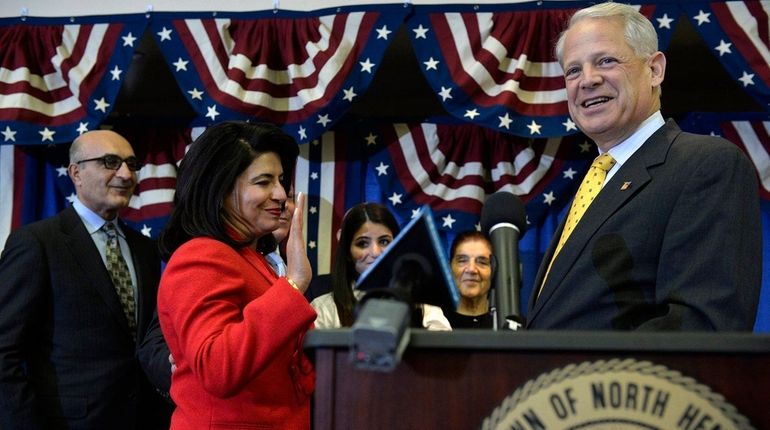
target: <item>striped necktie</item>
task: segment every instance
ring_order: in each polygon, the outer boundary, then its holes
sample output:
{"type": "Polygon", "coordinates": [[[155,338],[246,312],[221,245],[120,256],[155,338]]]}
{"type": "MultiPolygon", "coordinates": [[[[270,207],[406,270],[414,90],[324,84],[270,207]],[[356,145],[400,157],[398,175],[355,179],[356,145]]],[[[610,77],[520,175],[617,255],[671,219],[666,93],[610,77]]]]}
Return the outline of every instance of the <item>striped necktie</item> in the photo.
{"type": "Polygon", "coordinates": [[[113,223],[109,222],[103,225],[102,230],[106,233],[107,237],[106,255],[107,269],[109,273],[120,301],[130,329],[133,337],[136,338],[136,330],[135,311],[136,307],[131,277],[127,264],[123,256],[118,242],[117,231],[113,223]]]}

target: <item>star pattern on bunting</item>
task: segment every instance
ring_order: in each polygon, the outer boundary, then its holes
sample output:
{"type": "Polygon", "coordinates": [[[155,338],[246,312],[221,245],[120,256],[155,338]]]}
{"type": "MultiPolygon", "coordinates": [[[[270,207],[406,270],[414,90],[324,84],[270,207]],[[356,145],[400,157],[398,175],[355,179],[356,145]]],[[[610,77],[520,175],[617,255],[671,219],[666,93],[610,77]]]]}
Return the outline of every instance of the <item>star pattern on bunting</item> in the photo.
{"type": "Polygon", "coordinates": [[[47,127],[44,127],[44,129],[38,132],[41,136],[41,142],[49,141],[52,142],[54,141],[53,137],[57,131],[51,130],[47,127]]]}
{"type": "Polygon", "coordinates": [[[412,30],[415,34],[415,39],[424,39],[428,38],[426,36],[429,29],[422,26],[424,25],[420,24],[417,28],[412,29],[412,30]]]}
{"type": "Polygon", "coordinates": [[[184,60],[180,57],[175,61],[177,62],[171,63],[174,65],[175,69],[176,72],[183,71],[187,71],[187,66],[189,62],[184,60]]]}
{"type": "Polygon", "coordinates": [[[451,215],[452,214],[447,214],[446,216],[442,217],[442,227],[445,227],[449,229],[452,229],[453,225],[456,221],[451,215]]]}
{"type": "Polygon", "coordinates": [[[104,97],[102,97],[99,99],[94,100],[95,105],[95,110],[100,111],[106,114],[107,110],[107,109],[110,105],[111,104],[107,102],[104,97]]]}
{"type": "Polygon", "coordinates": [[[1,132],[3,136],[5,142],[11,141],[15,142],[16,140],[15,135],[16,137],[17,132],[11,129],[10,126],[6,126],[4,130],[1,132]]]}
{"type": "Polygon", "coordinates": [[[543,196],[544,198],[543,203],[548,205],[551,206],[556,199],[553,191],[549,191],[548,193],[544,193],[543,196]]]}
{"type": "Polygon", "coordinates": [[[111,78],[113,80],[120,80],[120,77],[123,71],[122,71],[116,64],[112,70],[110,70],[111,78]]]}
{"type": "Polygon", "coordinates": [[[377,170],[377,174],[378,176],[387,175],[389,166],[385,164],[381,161],[377,167],[375,169],[377,170]]]}
{"type": "Polygon", "coordinates": [[[498,117],[500,121],[499,125],[498,126],[499,128],[503,128],[510,129],[510,125],[512,121],[512,120],[507,112],[504,116],[500,117],[498,117]]]}
{"type": "MultiPolygon", "coordinates": [[[[419,61],[423,66],[422,71],[440,99],[448,113],[464,120],[519,136],[543,135],[547,137],[562,136],[565,130],[560,124],[566,115],[554,116],[550,113],[522,114],[519,107],[524,104],[548,103],[546,99],[557,97],[553,82],[545,84],[549,91],[543,91],[541,98],[537,90],[524,90],[519,79],[527,79],[527,62],[538,63],[538,68],[551,66],[541,58],[528,60],[527,52],[495,50],[491,46],[509,47],[509,41],[500,39],[497,31],[481,31],[481,28],[502,28],[507,25],[512,25],[508,18],[495,12],[478,11],[474,12],[417,14],[409,20],[409,27],[413,34],[412,43],[419,61]],[[452,96],[452,88],[461,88],[463,97],[452,96]],[[521,73],[522,77],[510,78],[521,73]],[[465,25],[472,21],[475,25],[465,25]],[[541,99],[545,101],[532,102],[541,99]]],[[[556,71],[555,66],[542,76],[562,80],[560,71],[556,71]]],[[[570,133],[577,132],[576,128],[566,130],[570,133]]],[[[661,21],[665,23],[669,16],[664,16],[661,21]]]]}
{"type": "Polygon", "coordinates": [[[673,19],[668,17],[668,14],[664,14],[661,18],[655,18],[658,23],[658,27],[661,28],[671,29],[671,23],[675,20],[673,19]]]}
{"type": "Polygon", "coordinates": [[[215,121],[217,116],[221,115],[220,114],[217,109],[217,105],[207,106],[207,113],[205,116],[213,121],[215,121]]]}
{"type": "Polygon", "coordinates": [[[331,121],[328,114],[323,114],[325,115],[318,115],[318,119],[316,122],[324,127],[328,127],[327,126],[331,121]]]}
{"type": "Polygon", "coordinates": [[[755,74],[751,74],[745,71],[744,70],[743,74],[738,80],[742,83],[744,87],[746,87],[750,85],[754,85],[754,78],[755,74]]]}
{"type": "Polygon", "coordinates": [[[352,102],[353,100],[357,95],[354,90],[354,87],[351,86],[351,87],[347,89],[343,89],[343,100],[347,101],[352,102]]]}
{"type": "Polygon", "coordinates": [[[137,38],[133,36],[132,32],[130,32],[125,36],[121,37],[123,41],[123,46],[133,47],[134,43],[137,39],[137,38]]]}
{"type": "Polygon", "coordinates": [[[719,45],[714,48],[715,50],[719,52],[720,57],[726,54],[728,54],[732,53],[731,49],[732,43],[728,43],[721,39],[719,45]]]}
{"type": "Polygon", "coordinates": [[[375,64],[371,62],[369,58],[366,58],[366,60],[358,63],[361,65],[361,72],[372,73],[372,68],[373,68],[375,64]]]}
{"type": "Polygon", "coordinates": [[[710,17],[711,13],[707,13],[702,10],[701,9],[697,15],[692,17],[697,23],[698,27],[699,26],[705,23],[710,23],[710,17]]]}
{"type": "Polygon", "coordinates": [[[198,88],[194,88],[191,90],[187,91],[187,92],[193,100],[200,100],[204,99],[202,97],[204,93],[197,89],[198,88]]]}
{"type": "Polygon", "coordinates": [[[442,86],[441,90],[438,94],[442,98],[442,102],[452,98],[451,92],[451,88],[446,87],[442,86]]]}
{"type": "Polygon", "coordinates": [[[398,193],[394,192],[388,199],[391,203],[394,207],[395,206],[402,203],[402,198],[403,194],[398,193]]]}
{"type": "Polygon", "coordinates": [[[387,25],[383,25],[381,28],[376,29],[377,35],[377,39],[382,39],[387,40],[389,36],[392,32],[391,30],[388,30],[387,25]]]}
{"type": "Polygon", "coordinates": [[[170,41],[171,39],[172,30],[167,28],[164,26],[161,31],[156,34],[159,36],[161,42],[166,41],[170,41]]]}
{"type": "MultiPolygon", "coordinates": [[[[20,84],[30,85],[40,93],[31,95],[34,100],[46,100],[41,104],[31,104],[23,98],[16,102],[5,103],[1,109],[24,109],[29,115],[25,121],[12,113],[9,118],[9,124],[0,126],[5,128],[0,142],[23,144],[37,144],[44,143],[50,146],[62,143],[69,143],[87,131],[98,127],[105,118],[114,104],[133,57],[134,48],[138,39],[133,35],[145,32],[147,22],[123,22],[119,20],[91,23],[80,23],[71,19],[63,28],[56,24],[42,24],[41,28],[48,27],[44,33],[47,37],[56,36],[61,38],[58,50],[68,52],[67,67],[58,71],[67,74],[65,87],[52,86],[47,77],[40,85],[29,81],[29,77],[21,77],[20,84]],[[103,26],[97,31],[94,26],[103,26]]],[[[43,69],[52,65],[55,58],[37,59],[43,69]]],[[[47,43],[31,35],[30,44],[38,45],[47,43]]]]}

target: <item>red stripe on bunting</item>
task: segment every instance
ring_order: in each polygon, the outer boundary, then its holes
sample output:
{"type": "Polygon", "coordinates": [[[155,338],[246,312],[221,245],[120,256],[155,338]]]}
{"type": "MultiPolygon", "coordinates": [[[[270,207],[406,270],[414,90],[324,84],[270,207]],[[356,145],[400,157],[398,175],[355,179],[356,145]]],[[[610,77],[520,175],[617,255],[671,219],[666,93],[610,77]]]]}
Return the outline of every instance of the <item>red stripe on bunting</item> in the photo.
{"type": "Polygon", "coordinates": [[[333,213],[330,226],[331,230],[330,238],[331,242],[328,247],[330,265],[329,272],[334,269],[334,259],[338,242],[337,233],[341,228],[342,224],[342,220],[345,214],[347,203],[347,193],[348,181],[352,179],[348,174],[348,157],[346,153],[347,145],[353,143],[345,141],[341,142],[339,141],[343,134],[335,132],[334,153],[335,153],[334,172],[334,182],[333,213]]]}
{"type": "Polygon", "coordinates": [[[2,66],[8,68],[8,64],[15,68],[22,61],[29,70],[27,76],[31,79],[58,78],[62,85],[57,88],[40,88],[32,84],[29,79],[13,83],[0,83],[0,95],[22,94],[39,99],[39,103],[28,103],[22,108],[7,107],[0,110],[0,120],[29,122],[57,126],[71,123],[85,116],[91,95],[99,84],[106,71],[108,63],[124,25],[119,23],[113,24],[92,24],[38,27],[31,29],[21,28],[17,26],[5,29],[9,32],[13,30],[31,38],[25,43],[14,45],[12,56],[19,57],[9,60],[7,56],[2,57],[2,66]],[[78,33],[72,46],[66,46],[64,34],[78,33]],[[70,55],[63,59],[57,68],[52,62],[60,52],[70,55]],[[34,109],[42,103],[51,105],[59,112],[52,116],[50,108],[34,109]],[[66,112],[62,103],[68,99],[72,106],[66,112]],[[77,90],[77,103],[72,104],[73,88],[77,90]],[[89,50],[94,50],[93,46],[97,46],[95,58],[89,50]]]}
{"type": "MultiPolygon", "coordinates": [[[[240,27],[260,28],[267,33],[257,37],[250,31],[240,31],[246,35],[230,32],[234,38],[250,42],[237,44],[235,53],[243,54],[248,58],[259,57],[252,61],[252,65],[266,66],[281,73],[292,74],[284,68],[288,65],[298,65],[304,63],[309,57],[306,49],[308,44],[318,44],[320,40],[319,28],[322,24],[318,18],[310,18],[301,20],[287,19],[268,20],[269,24],[252,22],[240,23],[240,27]],[[289,49],[281,49],[276,53],[275,39],[276,34],[292,34],[304,42],[301,46],[293,46],[289,49]],[[303,24],[301,29],[296,28],[298,24],[303,24]],[[253,51],[256,46],[259,50],[253,51]]],[[[314,56],[311,62],[316,72],[306,77],[292,76],[289,84],[278,84],[270,82],[265,75],[256,79],[248,79],[240,69],[230,69],[231,78],[239,82],[244,82],[247,89],[254,91],[264,91],[276,97],[284,97],[295,96],[303,89],[316,87],[319,82],[319,73],[340,47],[343,35],[342,31],[333,31],[329,34],[328,47],[314,56]]],[[[339,14],[334,17],[333,29],[343,29],[350,14],[339,14]]],[[[377,21],[375,16],[369,15],[370,26],[377,21]]],[[[346,76],[349,69],[350,61],[347,69],[342,71],[346,76]]],[[[284,44],[290,44],[293,40],[286,40],[284,44]]],[[[282,39],[288,38],[278,36],[282,39]]]]}
{"type": "Polygon", "coordinates": [[[440,178],[420,178],[426,183],[421,183],[409,172],[408,164],[418,161],[422,169],[431,169],[435,175],[436,169],[430,158],[428,144],[421,125],[408,125],[410,137],[414,143],[418,156],[418,160],[406,160],[399,134],[394,127],[384,127],[385,142],[389,142],[388,149],[400,182],[409,197],[418,205],[429,204],[434,211],[453,210],[460,210],[475,213],[480,213],[482,202],[475,198],[459,197],[447,200],[437,195],[428,195],[424,190],[424,186],[432,185],[440,178]]]}
{"type": "Polygon", "coordinates": [[[137,157],[143,166],[138,175],[138,182],[129,207],[121,211],[121,216],[130,222],[141,222],[148,219],[168,216],[171,212],[176,182],[176,174],[178,162],[182,159],[186,147],[192,140],[189,129],[172,126],[146,127],[138,128],[122,125],[115,128],[118,132],[131,142],[137,157]]]}
{"type": "Polygon", "coordinates": [[[757,20],[757,28],[758,36],[763,43],[767,46],[770,46],[770,36],[768,28],[768,13],[760,2],[747,2],[746,6],[750,12],[757,20]]]}
{"type": "MultiPolygon", "coordinates": [[[[90,98],[99,84],[102,78],[107,72],[107,65],[117,44],[124,25],[120,23],[108,24],[105,34],[99,44],[98,53],[92,68],[80,85],[79,92],[79,97],[84,108],[89,108],[89,103],[93,103],[90,98]]],[[[82,117],[83,113],[75,115],[74,112],[65,116],[66,120],[61,122],[61,124],[70,123],[82,117]]],[[[82,63],[82,57],[86,50],[86,45],[78,53],[78,63],[82,63]]],[[[80,40],[84,45],[90,42],[87,40],[80,40]]],[[[89,32],[93,30],[93,26],[89,24],[89,32]]],[[[67,72],[64,76],[68,76],[67,72]]]]}
{"type": "MultiPolygon", "coordinates": [[[[71,95],[72,94],[69,88],[65,86],[55,89],[49,90],[33,87],[28,80],[24,80],[13,83],[6,83],[0,82],[0,94],[4,95],[17,94],[26,94],[39,100],[45,103],[53,104],[71,95]]],[[[0,119],[5,119],[12,120],[18,118],[14,115],[6,115],[8,114],[0,110],[0,119]]]]}
{"type": "Polygon", "coordinates": [[[125,220],[133,222],[142,222],[143,220],[167,216],[171,213],[172,205],[169,201],[168,203],[160,203],[144,205],[139,209],[127,208],[121,210],[120,215],[125,220]]]}
{"type": "Polygon", "coordinates": [[[711,7],[721,26],[736,48],[749,64],[752,69],[766,84],[770,86],[770,65],[760,52],[760,49],[765,51],[770,49],[767,32],[768,11],[764,8],[764,3],[747,1],[742,3],[759,23],[757,38],[753,39],[746,33],[747,27],[745,22],[738,22],[727,3],[712,2],[711,7]],[[754,43],[762,43],[765,45],[758,48],[754,43]]]}
{"type": "Polygon", "coordinates": [[[766,171],[766,166],[757,165],[755,158],[751,153],[760,153],[764,159],[770,158],[770,133],[768,130],[770,123],[759,121],[725,121],[720,124],[724,137],[737,145],[740,149],[744,151],[754,164],[759,176],[759,192],[761,200],[770,200],[770,190],[762,180],[762,173],[766,171]],[[749,124],[753,135],[745,135],[740,132],[736,126],[736,124],[744,125],[749,124]]]}
{"type": "Polygon", "coordinates": [[[293,19],[280,19],[225,21],[210,20],[190,21],[202,25],[206,33],[196,37],[205,38],[216,58],[214,66],[223,70],[226,76],[216,76],[206,63],[206,49],[200,49],[188,21],[176,20],[174,25],[210,96],[218,103],[230,109],[278,123],[297,122],[307,119],[311,112],[326,106],[340,90],[342,84],[356,63],[365,42],[377,21],[379,13],[361,13],[361,23],[355,27],[355,41],[344,41],[345,31],[355,24],[351,20],[351,14],[338,14],[334,16],[332,27],[323,31],[329,33],[328,47],[316,53],[311,62],[313,71],[307,76],[293,76],[297,72],[285,68],[287,64],[302,64],[309,56],[308,47],[320,41],[323,23],[318,17],[301,20],[293,19]],[[230,66],[231,59],[238,54],[250,59],[249,70],[267,66],[273,70],[257,70],[259,75],[251,78],[242,70],[230,66]],[[334,57],[342,47],[351,49],[347,56],[340,58],[334,57]],[[287,83],[274,82],[270,79],[285,75],[287,83]],[[223,45],[222,39],[232,40],[232,47],[223,45]],[[334,74],[328,73],[327,67],[340,68],[334,74]],[[232,89],[235,83],[238,91],[228,92],[220,88],[232,89]],[[254,94],[244,94],[245,90],[254,94]],[[321,91],[321,96],[313,94],[321,91]]]}
{"type": "Polygon", "coordinates": [[[563,115],[567,113],[566,101],[541,102],[531,103],[521,99],[515,91],[557,91],[565,88],[561,73],[550,76],[528,76],[526,70],[540,68],[535,63],[550,63],[552,67],[558,66],[552,54],[554,41],[573,10],[556,11],[525,11],[496,13],[492,15],[492,26],[488,38],[505,47],[506,51],[504,58],[497,58],[493,52],[483,49],[482,30],[479,26],[479,16],[482,20],[486,15],[473,13],[461,14],[431,14],[431,22],[438,40],[468,40],[468,52],[463,55],[471,55],[474,61],[473,68],[482,68],[490,80],[478,83],[464,66],[456,43],[441,43],[440,47],[453,81],[481,107],[503,105],[523,115],[546,116],[563,115]],[[506,86],[499,94],[488,94],[487,87],[506,86]],[[510,62],[519,62],[518,66],[511,73],[505,70],[510,62]],[[543,33],[552,35],[552,37],[543,37],[543,33]],[[450,19],[456,15],[460,20],[450,19]]]}

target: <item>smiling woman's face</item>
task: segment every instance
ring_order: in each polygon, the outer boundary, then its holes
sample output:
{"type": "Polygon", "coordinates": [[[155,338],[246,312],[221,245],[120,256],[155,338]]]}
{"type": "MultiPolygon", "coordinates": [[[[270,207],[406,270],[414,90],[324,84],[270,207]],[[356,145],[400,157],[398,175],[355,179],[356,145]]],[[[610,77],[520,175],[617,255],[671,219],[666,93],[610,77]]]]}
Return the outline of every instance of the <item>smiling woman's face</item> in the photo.
{"type": "Polygon", "coordinates": [[[354,263],[356,272],[360,274],[364,272],[390,244],[393,240],[393,235],[391,230],[383,224],[366,221],[356,232],[353,237],[350,247],[350,256],[354,263]]]}
{"type": "Polygon", "coordinates": [[[250,165],[237,179],[233,191],[226,199],[225,206],[228,210],[238,214],[248,223],[251,230],[257,238],[272,232],[278,228],[283,204],[287,197],[284,189],[280,182],[283,175],[283,171],[279,156],[275,153],[269,152],[257,156],[250,165]]]}

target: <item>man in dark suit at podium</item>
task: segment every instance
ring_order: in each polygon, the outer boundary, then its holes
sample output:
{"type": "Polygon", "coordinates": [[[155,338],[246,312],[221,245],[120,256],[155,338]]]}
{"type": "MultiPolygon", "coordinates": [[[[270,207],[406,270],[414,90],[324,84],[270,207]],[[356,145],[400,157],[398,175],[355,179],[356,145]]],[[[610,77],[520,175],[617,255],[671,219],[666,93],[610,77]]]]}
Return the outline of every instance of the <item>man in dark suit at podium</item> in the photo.
{"type": "Polygon", "coordinates": [[[527,317],[527,327],[531,329],[751,331],[756,314],[761,278],[761,230],[756,174],[753,165],[735,145],[721,138],[683,133],[673,121],[664,121],[660,111],[660,95],[667,60],[658,50],[656,33],[651,23],[633,7],[606,2],[577,12],[556,45],[556,54],[564,70],[570,115],[582,132],[596,142],[600,155],[584,179],[566,218],[557,230],[538,271],[527,317]]]}
{"type": "MultiPolygon", "coordinates": [[[[0,429],[143,429],[168,428],[171,407],[152,389],[136,357],[138,345],[143,341],[156,306],[156,296],[160,273],[160,257],[155,243],[118,221],[118,211],[128,205],[137,181],[138,163],[130,144],[118,134],[100,130],[83,134],[71,145],[68,172],[75,185],[78,199],[72,205],[53,217],[23,227],[11,233],[0,258],[0,429]]],[[[158,380],[171,379],[167,349],[156,356],[160,362],[158,380]]]]}

